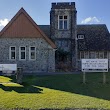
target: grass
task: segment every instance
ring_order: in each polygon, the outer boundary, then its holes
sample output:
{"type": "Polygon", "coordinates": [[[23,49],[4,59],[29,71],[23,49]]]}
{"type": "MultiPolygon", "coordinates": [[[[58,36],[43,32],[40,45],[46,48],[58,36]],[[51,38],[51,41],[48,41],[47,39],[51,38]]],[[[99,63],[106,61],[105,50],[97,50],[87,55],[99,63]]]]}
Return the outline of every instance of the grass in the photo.
{"type": "Polygon", "coordinates": [[[0,108],[4,110],[5,109],[22,108],[35,110],[33,109],[47,109],[45,108],[52,109],[58,109],[81,108],[79,109],[85,108],[92,109],[90,108],[99,109],[110,109],[110,76],[108,72],[107,75],[107,84],[102,84],[102,73],[90,73],[86,75],[87,81],[86,85],[82,83],[82,74],[69,74],[61,75],[41,76],[25,76],[23,79],[23,84],[21,85],[14,83],[15,81],[14,77],[6,77],[0,76],[0,108]]]}

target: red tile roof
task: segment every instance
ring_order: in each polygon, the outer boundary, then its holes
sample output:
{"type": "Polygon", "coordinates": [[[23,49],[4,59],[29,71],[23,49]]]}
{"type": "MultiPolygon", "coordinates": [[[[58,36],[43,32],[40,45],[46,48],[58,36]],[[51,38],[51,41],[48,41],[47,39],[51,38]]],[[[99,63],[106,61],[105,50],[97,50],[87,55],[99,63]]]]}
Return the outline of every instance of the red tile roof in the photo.
{"type": "Polygon", "coordinates": [[[7,37],[8,38],[42,38],[46,40],[53,48],[56,48],[55,44],[47,37],[44,33],[37,25],[33,20],[23,8],[21,8],[18,12],[5,27],[1,30],[0,35],[1,38],[7,37]]]}

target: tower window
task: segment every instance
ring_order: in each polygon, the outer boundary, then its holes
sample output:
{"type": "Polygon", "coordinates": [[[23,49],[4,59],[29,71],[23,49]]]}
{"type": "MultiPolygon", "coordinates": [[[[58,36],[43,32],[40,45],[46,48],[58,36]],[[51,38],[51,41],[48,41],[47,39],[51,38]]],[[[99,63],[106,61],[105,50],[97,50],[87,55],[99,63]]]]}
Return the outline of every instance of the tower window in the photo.
{"type": "Polygon", "coordinates": [[[63,30],[67,30],[68,28],[68,16],[64,15],[65,16],[59,16],[58,19],[58,29],[63,30]]]}

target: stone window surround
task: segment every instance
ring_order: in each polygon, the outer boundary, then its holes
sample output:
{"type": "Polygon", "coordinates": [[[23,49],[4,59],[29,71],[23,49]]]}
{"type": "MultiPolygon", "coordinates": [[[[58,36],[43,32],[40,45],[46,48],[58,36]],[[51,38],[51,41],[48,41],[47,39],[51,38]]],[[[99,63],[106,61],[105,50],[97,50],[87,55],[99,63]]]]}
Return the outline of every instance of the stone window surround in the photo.
{"type": "Polygon", "coordinates": [[[67,15],[58,15],[58,30],[68,30],[69,28],[69,16],[67,15]],[[60,22],[59,16],[63,16],[63,20],[62,18],[63,24],[63,29],[60,29],[59,24],[59,20],[60,22]],[[67,29],[64,29],[64,21],[66,20],[67,22],[67,29]],[[64,16],[67,16],[67,18],[68,19],[64,19],[64,16]]]}
{"type": "Polygon", "coordinates": [[[29,60],[36,60],[36,51],[36,47],[34,46],[30,46],[29,49],[29,60]],[[34,52],[35,54],[35,58],[33,59],[31,59],[31,52],[34,52]],[[34,51],[31,51],[31,47],[34,47],[35,49],[34,51]]]}
{"type": "Polygon", "coordinates": [[[26,46],[20,46],[19,49],[19,60],[26,60],[26,46]],[[25,52],[25,59],[21,59],[21,47],[25,47],[25,51],[22,52],[25,52]]]}
{"type": "Polygon", "coordinates": [[[16,59],[16,46],[11,46],[9,48],[9,60],[17,60],[16,59]],[[11,55],[12,50],[10,49],[13,47],[15,48],[15,58],[13,59],[11,57],[12,53],[11,55]]]}

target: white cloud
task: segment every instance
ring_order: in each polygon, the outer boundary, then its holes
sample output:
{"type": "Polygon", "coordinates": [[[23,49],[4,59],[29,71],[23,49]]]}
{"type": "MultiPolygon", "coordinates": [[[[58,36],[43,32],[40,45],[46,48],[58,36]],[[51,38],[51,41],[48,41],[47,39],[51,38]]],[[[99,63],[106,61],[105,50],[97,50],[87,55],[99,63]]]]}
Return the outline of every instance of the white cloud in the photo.
{"type": "Polygon", "coordinates": [[[9,20],[5,18],[6,19],[0,19],[0,27],[3,27],[7,25],[9,21],[9,20]]]}
{"type": "Polygon", "coordinates": [[[89,17],[81,21],[81,24],[95,24],[100,23],[100,20],[96,17],[89,17]]]}

